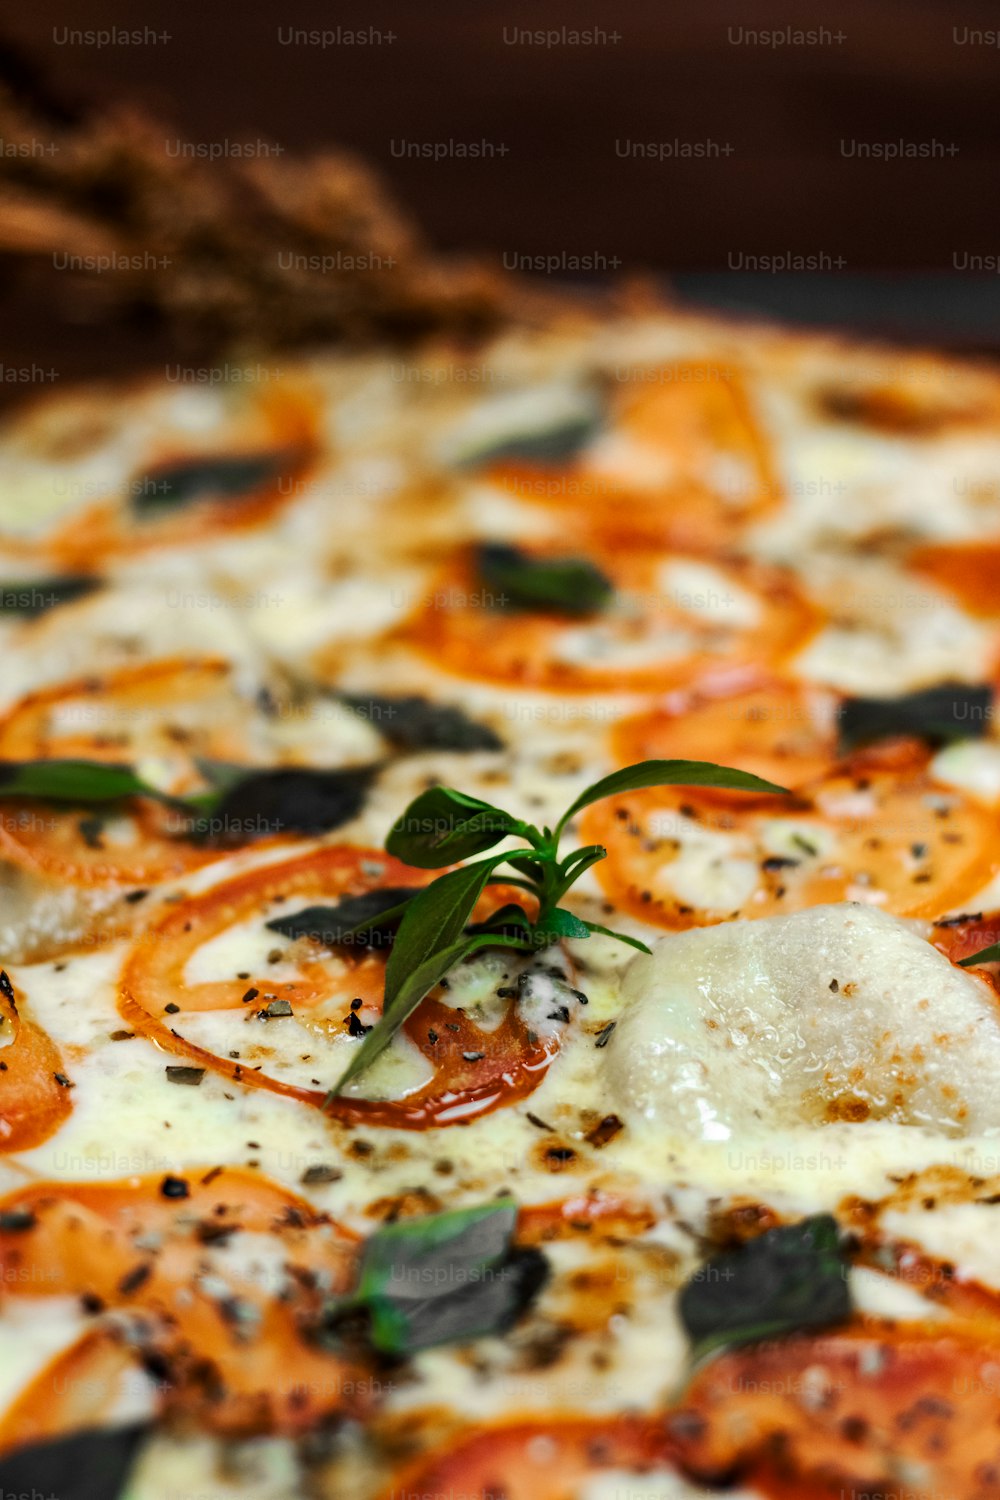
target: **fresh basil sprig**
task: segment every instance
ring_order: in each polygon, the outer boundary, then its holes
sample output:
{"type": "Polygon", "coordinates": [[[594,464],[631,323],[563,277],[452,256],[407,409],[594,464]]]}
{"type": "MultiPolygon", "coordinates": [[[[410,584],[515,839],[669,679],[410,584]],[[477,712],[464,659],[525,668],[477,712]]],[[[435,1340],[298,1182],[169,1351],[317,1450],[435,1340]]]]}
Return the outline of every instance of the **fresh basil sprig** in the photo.
{"type": "Polygon", "coordinates": [[[490,850],[504,839],[518,838],[526,848],[503,851],[440,876],[408,900],[387,964],[382,1016],[361,1040],[350,1063],[326,1097],[327,1106],[380,1055],[409,1016],[449,970],[484,947],[506,947],[530,953],[565,938],[586,938],[598,932],[648,953],[642,941],[583,919],[561,906],[566,893],[588,868],[607,857],[602,845],[589,845],[560,857],[559,843],[568,823],[578,811],[604,798],[659,785],[701,786],[763,794],[782,794],[787,790],[746,772],[699,761],[651,760],[611,773],[580,793],[553,829],[541,829],[491,804],[451,788],[434,787],[415,798],[394,825],[384,845],[391,855],[419,869],[437,869],[490,850]],[[467,930],[472,911],[490,881],[524,889],[538,906],[534,916],[509,903],[488,922],[467,930]],[[496,874],[504,864],[514,873],[496,874]]]}
{"type": "Polygon", "coordinates": [[[382,1226],[364,1242],[356,1291],[330,1303],[324,1311],[323,1336],[336,1343],[339,1328],[360,1310],[367,1315],[367,1341],[377,1352],[392,1357],[408,1356],[422,1349],[504,1331],[524,1309],[547,1278],[548,1265],[538,1250],[514,1248],[512,1238],[517,1218],[516,1204],[510,1201],[448,1211],[382,1226]]]}

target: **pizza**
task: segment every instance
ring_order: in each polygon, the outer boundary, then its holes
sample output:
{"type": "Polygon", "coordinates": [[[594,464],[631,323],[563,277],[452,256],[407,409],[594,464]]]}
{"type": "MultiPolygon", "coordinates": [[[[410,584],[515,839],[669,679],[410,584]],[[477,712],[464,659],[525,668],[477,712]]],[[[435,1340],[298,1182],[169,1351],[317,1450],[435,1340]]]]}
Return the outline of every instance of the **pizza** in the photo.
{"type": "Polygon", "coordinates": [[[648,308],[601,316],[573,309],[479,345],[298,357],[217,383],[156,379],[50,395],[9,416],[0,438],[0,1490],[146,1500],[182,1495],[462,1500],[761,1500],[883,1495],[983,1500],[1000,1492],[1000,744],[993,707],[1000,641],[1000,373],[934,355],[648,308]]]}

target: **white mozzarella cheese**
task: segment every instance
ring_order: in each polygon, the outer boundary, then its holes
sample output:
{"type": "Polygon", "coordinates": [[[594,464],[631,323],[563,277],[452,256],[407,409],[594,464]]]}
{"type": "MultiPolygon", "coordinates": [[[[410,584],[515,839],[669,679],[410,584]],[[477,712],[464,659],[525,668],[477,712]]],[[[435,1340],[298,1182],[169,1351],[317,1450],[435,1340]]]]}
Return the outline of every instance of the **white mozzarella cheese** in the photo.
{"type": "Polygon", "coordinates": [[[626,1006],[607,1054],[609,1082],[619,1105],[653,1128],[681,1129],[698,1140],[726,1141],[789,1126],[839,1119],[880,1119],[926,1127],[953,1136],[1000,1130],[1000,1103],[992,1081],[1000,1053],[1000,1024],[991,992],[978,980],[954,967],[907,923],[870,908],[843,903],[752,923],[730,923],[663,938],[651,956],[635,959],[625,986],[626,1006]]]}

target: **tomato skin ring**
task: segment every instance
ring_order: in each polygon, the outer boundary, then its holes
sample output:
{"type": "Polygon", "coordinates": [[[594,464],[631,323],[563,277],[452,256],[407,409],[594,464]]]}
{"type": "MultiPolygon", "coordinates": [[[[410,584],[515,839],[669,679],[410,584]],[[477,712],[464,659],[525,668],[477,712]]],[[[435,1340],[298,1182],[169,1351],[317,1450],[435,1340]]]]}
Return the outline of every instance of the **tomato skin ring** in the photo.
{"type": "MultiPolygon", "coordinates": [[[[606,567],[617,589],[640,600],[644,613],[637,617],[646,631],[659,623],[676,630],[678,613],[688,629],[702,629],[705,648],[632,666],[619,663],[587,669],[553,655],[553,638],[575,626],[601,626],[600,614],[575,621],[539,611],[510,612],[486,608],[482,601],[483,586],[476,578],[474,556],[466,551],[442,571],[425,600],[393,636],[433,661],[436,668],[462,677],[530,690],[570,693],[612,692],[662,693],[730,680],[735,672],[774,669],[799,652],[821,624],[821,614],[785,570],[745,560],[676,553],[678,562],[709,563],[736,587],[755,593],[763,613],[759,625],[734,630],[734,640],[726,650],[706,648],[720,633],[683,608],[657,580],[656,568],[673,555],[647,551],[595,551],[595,560],[606,567]]],[[[617,621],[627,639],[636,622],[617,621]]]]}
{"type": "MultiPolygon", "coordinates": [[[[329,1096],[326,1090],[291,1084],[209,1050],[181,1036],[165,1006],[184,995],[183,967],[192,953],[223,920],[232,923],[256,910],[270,891],[303,896],[322,890],[351,894],[385,885],[420,885],[432,879],[432,873],[418,871],[377,850],[337,844],[286,861],[263,865],[173,907],[137,939],[124,963],[118,1005],[124,1022],[165,1051],[249,1088],[259,1088],[319,1109],[344,1126],[369,1125],[415,1130],[459,1124],[515,1102],[533,1092],[559,1049],[558,1033],[542,1037],[530,1032],[513,1008],[492,1033],[484,1034],[463,1014],[430,995],[403,1027],[415,1042],[436,1033],[432,1046],[448,1074],[445,1088],[435,1079],[398,1101],[329,1096]],[[381,866],[378,880],[363,875],[364,863],[381,866]]],[[[202,1004],[195,989],[186,1010],[240,1008],[252,979],[206,983],[207,998],[202,1004]]],[[[381,994],[382,963],[371,955],[363,956],[351,970],[350,993],[366,992],[373,1005],[381,994]]],[[[329,979],[321,960],[303,962],[307,985],[288,995],[305,1006],[329,995],[329,979]]],[[[500,886],[490,889],[477,913],[481,918],[514,894],[500,886]]]]}
{"type": "Polygon", "coordinates": [[[503,1495],[504,1500],[568,1500],[589,1476],[608,1468],[647,1470],[655,1465],[672,1466],[676,1451],[664,1416],[617,1415],[612,1422],[607,1416],[585,1416],[557,1411],[547,1417],[527,1416],[456,1431],[429,1458],[425,1455],[395,1478],[391,1488],[380,1491],[379,1500],[400,1500],[401,1496],[433,1497],[437,1500],[490,1500],[503,1495]]]}
{"type": "Polygon", "coordinates": [[[595,868],[595,875],[610,900],[638,918],[669,930],[683,930],[741,917],[755,919],[847,899],[869,900],[895,915],[933,920],[984,888],[1000,866],[1000,816],[972,798],[934,781],[928,771],[932,751],[916,740],[888,740],[834,762],[828,774],[798,789],[793,798],[740,796],[682,787],[630,793],[589,808],[583,818],[581,839],[606,845],[610,857],[595,868]],[[760,867],[755,889],[735,909],[698,906],[656,890],[658,871],[670,867],[658,850],[680,847],[675,820],[688,818],[688,804],[713,833],[717,830],[747,838],[747,846],[726,855],[760,867]],[[810,868],[783,869],[787,861],[767,856],[756,830],[759,821],[785,817],[836,829],[844,842],[810,868]],[[851,811],[849,796],[860,785],[872,799],[870,810],[851,811]],[[951,800],[950,822],[938,819],[930,803],[935,796],[951,800]],[[641,821],[643,816],[667,818],[655,830],[641,821]],[[924,861],[910,870],[903,860],[924,861]],[[870,875],[882,865],[881,880],[870,875]]]}

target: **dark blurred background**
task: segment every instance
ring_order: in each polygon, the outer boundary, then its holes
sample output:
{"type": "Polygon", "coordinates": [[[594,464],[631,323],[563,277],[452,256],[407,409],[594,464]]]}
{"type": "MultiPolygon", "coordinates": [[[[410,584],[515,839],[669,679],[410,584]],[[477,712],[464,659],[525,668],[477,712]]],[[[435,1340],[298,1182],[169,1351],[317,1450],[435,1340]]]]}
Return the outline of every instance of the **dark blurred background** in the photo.
{"type": "MultiPolygon", "coordinates": [[[[969,348],[1000,349],[998,170],[1000,163],[1000,9],[988,0],[795,0],[690,0],[622,0],[614,5],[439,0],[424,9],[402,0],[225,4],[172,0],[35,1],[10,17],[7,34],[40,61],[56,87],[97,99],[124,95],[143,102],[195,143],[265,137],[290,154],[340,144],[370,159],[437,248],[483,253],[497,263],[537,268],[534,257],[552,258],[540,276],[581,280],[601,288],[623,273],[655,272],[687,297],[724,306],[775,311],[801,321],[842,323],[969,348]],[[140,46],[68,44],[59,40],[64,28],[148,27],[167,39],[140,46]],[[434,160],[400,151],[446,143],[489,143],[486,158],[434,160]],[[352,45],[342,34],[356,28],[382,38],[352,45]],[[340,38],[326,44],[297,35],[339,29],[340,38]],[[527,41],[521,32],[554,31],[557,38],[527,41]],[[598,39],[574,43],[572,33],[590,28],[598,39]],[[810,258],[783,268],[781,256],[810,258]]],[[[44,336],[35,311],[4,300],[10,360],[44,336]]]]}

